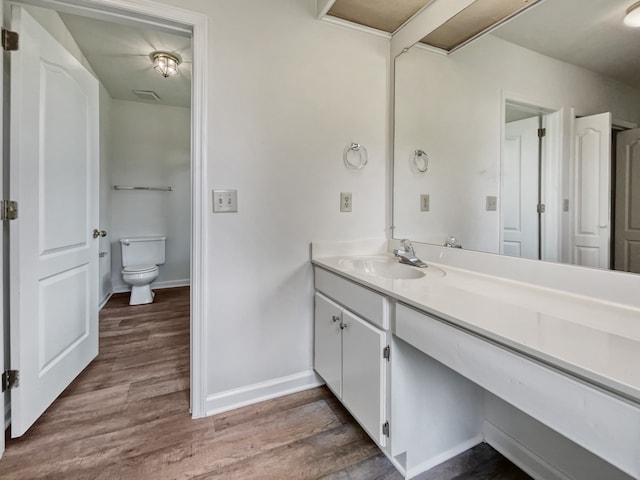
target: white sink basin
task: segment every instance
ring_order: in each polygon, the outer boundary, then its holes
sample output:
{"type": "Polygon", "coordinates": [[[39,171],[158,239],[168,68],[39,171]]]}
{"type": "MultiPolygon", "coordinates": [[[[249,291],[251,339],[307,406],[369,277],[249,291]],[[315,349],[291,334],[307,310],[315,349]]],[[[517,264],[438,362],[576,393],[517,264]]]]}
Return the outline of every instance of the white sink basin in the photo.
{"type": "Polygon", "coordinates": [[[441,277],[445,276],[445,272],[435,267],[420,268],[402,264],[398,260],[388,257],[381,256],[379,257],[344,258],[339,260],[340,267],[346,270],[368,275],[391,279],[418,279],[427,276],[437,276],[441,277]]]}

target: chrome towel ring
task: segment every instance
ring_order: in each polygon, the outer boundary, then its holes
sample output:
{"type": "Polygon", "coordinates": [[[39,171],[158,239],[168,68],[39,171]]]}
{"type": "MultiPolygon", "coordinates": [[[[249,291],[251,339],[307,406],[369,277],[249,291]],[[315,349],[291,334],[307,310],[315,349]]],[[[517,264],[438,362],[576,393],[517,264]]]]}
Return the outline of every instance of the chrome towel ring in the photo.
{"type": "Polygon", "coordinates": [[[357,143],[351,143],[351,145],[347,146],[344,152],[343,156],[345,165],[350,169],[354,169],[357,170],[362,168],[367,165],[368,161],[368,155],[367,151],[365,147],[357,143]]]}
{"type": "Polygon", "coordinates": [[[410,168],[414,173],[418,174],[422,174],[426,173],[429,167],[429,157],[422,149],[417,149],[411,154],[409,162],[410,168]]]}

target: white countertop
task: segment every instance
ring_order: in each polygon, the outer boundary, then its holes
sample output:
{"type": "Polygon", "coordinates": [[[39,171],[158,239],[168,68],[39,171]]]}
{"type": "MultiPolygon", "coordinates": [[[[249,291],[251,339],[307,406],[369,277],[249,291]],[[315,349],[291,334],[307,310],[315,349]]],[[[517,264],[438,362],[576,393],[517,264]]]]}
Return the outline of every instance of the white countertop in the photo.
{"type": "Polygon", "coordinates": [[[341,256],[314,258],[313,263],[411,306],[583,379],[634,401],[640,403],[640,310],[523,283],[516,282],[438,264],[431,264],[447,272],[445,277],[429,276],[419,279],[401,280],[389,279],[347,270],[340,265],[341,256]]]}

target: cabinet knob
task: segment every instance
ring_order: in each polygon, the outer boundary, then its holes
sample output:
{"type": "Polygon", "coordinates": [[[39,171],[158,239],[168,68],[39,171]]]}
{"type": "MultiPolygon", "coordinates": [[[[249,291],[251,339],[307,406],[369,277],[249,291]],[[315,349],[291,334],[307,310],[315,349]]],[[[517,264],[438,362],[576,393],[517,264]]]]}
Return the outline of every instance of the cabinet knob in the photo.
{"type": "Polygon", "coordinates": [[[333,322],[337,322],[340,321],[340,316],[333,316],[332,319],[333,322]]]}
{"type": "Polygon", "coordinates": [[[348,326],[349,325],[345,323],[341,323],[340,326],[341,329],[343,330],[347,328],[348,326]]]}

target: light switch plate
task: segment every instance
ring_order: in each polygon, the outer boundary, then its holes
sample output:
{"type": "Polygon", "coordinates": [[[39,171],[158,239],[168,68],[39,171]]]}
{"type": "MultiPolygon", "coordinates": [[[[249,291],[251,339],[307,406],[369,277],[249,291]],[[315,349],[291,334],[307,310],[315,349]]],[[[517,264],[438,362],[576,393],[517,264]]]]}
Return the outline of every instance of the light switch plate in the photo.
{"type": "Polygon", "coordinates": [[[486,199],[486,211],[497,211],[497,197],[495,196],[487,196],[486,199]]]}
{"type": "Polygon", "coordinates": [[[343,212],[352,212],[352,194],[349,192],[341,192],[340,195],[340,211],[343,212]]]}
{"type": "Polygon", "coordinates": [[[421,194],[420,197],[420,211],[425,212],[431,211],[430,210],[430,198],[429,194],[421,194]]]}
{"type": "Polygon", "coordinates": [[[237,190],[233,190],[225,189],[221,190],[220,189],[216,190],[213,190],[213,213],[230,213],[238,211],[237,204],[237,190]]]}

